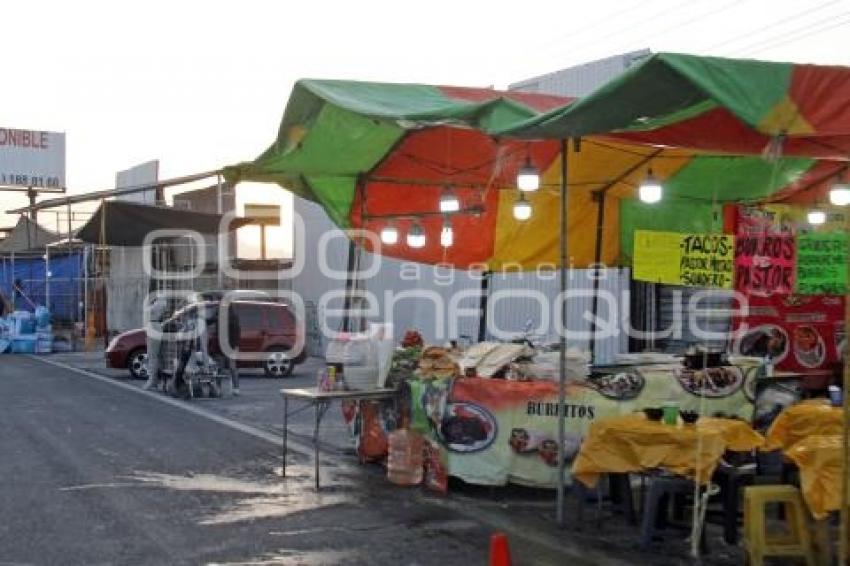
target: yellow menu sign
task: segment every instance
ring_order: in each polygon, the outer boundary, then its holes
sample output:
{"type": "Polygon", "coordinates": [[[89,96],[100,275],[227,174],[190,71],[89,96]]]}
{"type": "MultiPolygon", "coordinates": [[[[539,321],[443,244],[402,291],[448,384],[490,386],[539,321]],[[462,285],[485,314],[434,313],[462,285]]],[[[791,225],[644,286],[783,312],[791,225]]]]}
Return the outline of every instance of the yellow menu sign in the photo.
{"type": "Polygon", "coordinates": [[[634,244],[633,279],[643,281],[678,285],[733,289],[734,259],[734,237],[730,235],[681,233],[639,230],[635,232],[634,244]]]}

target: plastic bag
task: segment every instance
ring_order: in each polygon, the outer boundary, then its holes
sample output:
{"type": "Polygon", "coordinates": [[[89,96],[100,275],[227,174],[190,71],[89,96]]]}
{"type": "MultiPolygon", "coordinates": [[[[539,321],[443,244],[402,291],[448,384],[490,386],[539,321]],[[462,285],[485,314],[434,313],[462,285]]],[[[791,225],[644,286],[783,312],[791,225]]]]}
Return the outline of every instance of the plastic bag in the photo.
{"type": "Polygon", "coordinates": [[[426,439],[424,447],[424,463],[425,469],[424,480],[424,484],[426,488],[444,495],[448,492],[448,474],[446,465],[443,459],[443,453],[440,445],[437,441],[430,439],[426,439]]]}

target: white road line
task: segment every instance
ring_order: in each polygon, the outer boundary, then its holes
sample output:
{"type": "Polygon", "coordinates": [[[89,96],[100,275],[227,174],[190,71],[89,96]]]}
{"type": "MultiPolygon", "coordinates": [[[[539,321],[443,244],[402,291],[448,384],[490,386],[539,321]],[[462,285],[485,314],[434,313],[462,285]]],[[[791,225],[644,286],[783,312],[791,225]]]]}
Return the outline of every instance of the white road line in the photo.
{"type": "MultiPolygon", "coordinates": [[[[282,437],[237,421],[216,414],[185,401],[176,399],[157,392],[144,390],[138,387],[83,369],[35,355],[27,355],[28,358],[73,372],[157,401],[174,407],[275,445],[282,449],[282,437]]],[[[288,450],[312,458],[313,452],[313,446],[294,439],[290,433],[288,440],[288,450]]],[[[323,466],[329,464],[347,470],[354,470],[352,466],[333,455],[322,452],[320,455],[323,466]]]]}

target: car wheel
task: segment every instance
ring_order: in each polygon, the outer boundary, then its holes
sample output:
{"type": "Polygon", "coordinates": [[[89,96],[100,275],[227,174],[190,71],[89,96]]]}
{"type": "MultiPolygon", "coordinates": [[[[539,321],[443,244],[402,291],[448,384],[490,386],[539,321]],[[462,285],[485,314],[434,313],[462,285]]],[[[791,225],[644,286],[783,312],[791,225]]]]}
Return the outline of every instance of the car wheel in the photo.
{"type": "Polygon", "coordinates": [[[148,370],[148,358],[146,350],[142,348],[138,348],[130,353],[128,357],[127,368],[132,378],[137,379],[146,379],[149,377],[148,370]]]}
{"type": "Polygon", "coordinates": [[[266,352],[266,358],[264,364],[265,376],[277,378],[288,377],[293,373],[295,364],[293,360],[281,349],[272,349],[266,352]]]}

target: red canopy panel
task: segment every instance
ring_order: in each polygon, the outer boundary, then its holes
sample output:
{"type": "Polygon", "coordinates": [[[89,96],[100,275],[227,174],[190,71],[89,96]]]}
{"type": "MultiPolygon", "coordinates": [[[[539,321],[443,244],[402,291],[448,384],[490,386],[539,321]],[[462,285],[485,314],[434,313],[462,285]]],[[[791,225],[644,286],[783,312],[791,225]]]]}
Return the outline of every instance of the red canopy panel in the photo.
{"type": "Polygon", "coordinates": [[[494,93],[500,96],[520,103],[539,112],[544,112],[567,104],[575,100],[574,98],[545,94],[516,91],[498,91],[488,88],[476,88],[449,86],[439,86],[440,91],[448,97],[458,99],[467,100],[471,102],[484,102],[494,99],[494,93]]]}
{"type": "MultiPolygon", "coordinates": [[[[763,153],[772,142],[772,137],[764,135],[749,127],[725,108],[716,108],[695,117],[650,131],[614,133],[610,137],[629,142],[655,146],[687,148],[697,146],[704,152],[713,152],[721,154],[732,154],[749,155],[763,153]],[[699,132],[705,132],[696,145],[694,142],[695,136],[699,136],[699,132]]],[[[808,135],[804,137],[790,136],[784,140],[783,154],[824,159],[847,160],[850,155],[850,137],[843,135],[808,135]]]]}

